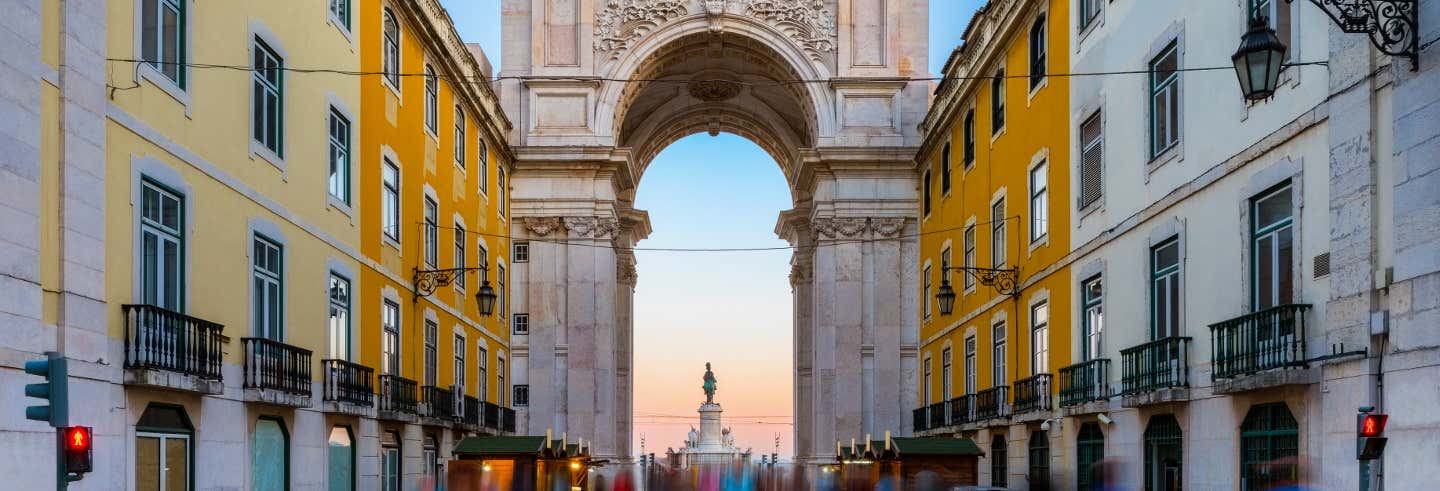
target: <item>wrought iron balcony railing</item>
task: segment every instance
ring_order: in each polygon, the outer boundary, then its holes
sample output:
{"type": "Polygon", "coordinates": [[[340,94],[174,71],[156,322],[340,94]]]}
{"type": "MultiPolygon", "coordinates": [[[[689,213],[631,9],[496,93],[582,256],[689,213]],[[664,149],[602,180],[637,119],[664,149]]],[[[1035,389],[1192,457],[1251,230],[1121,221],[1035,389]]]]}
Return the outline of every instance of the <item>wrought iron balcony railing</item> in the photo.
{"type": "Polygon", "coordinates": [[[312,351],[265,338],[242,338],[245,353],[244,380],[244,387],[249,388],[266,389],[308,396],[313,392],[311,366],[312,351]]]}
{"type": "Polygon", "coordinates": [[[928,421],[929,412],[928,411],[928,406],[912,410],[912,423],[913,431],[918,432],[926,431],[930,429],[928,421]]]}
{"type": "Polygon", "coordinates": [[[928,414],[929,423],[932,429],[945,426],[948,422],[947,412],[948,410],[948,404],[944,402],[939,402],[928,406],[929,416],[928,414]]]}
{"type": "Polygon", "coordinates": [[[454,392],[446,388],[434,386],[421,386],[421,392],[422,400],[425,404],[422,407],[422,411],[421,416],[438,419],[453,419],[455,406],[454,392]]]}
{"type": "Polygon", "coordinates": [[[1122,350],[1122,394],[1132,394],[1168,388],[1188,387],[1188,357],[1190,337],[1167,337],[1122,350]]]}
{"type": "Polygon", "coordinates": [[[513,408],[506,407],[502,407],[500,411],[501,421],[499,431],[512,434],[516,432],[516,414],[513,408]]]}
{"type": "Polygon", "coordinates": [[[122,305],[126,328],[124,342],[125,368],[161,369],[214,380],[222,380],[222,325],[151,305],[132,305],[122,305]]]}
{"type": "Polygon", "coordinates": [[[329,402],[338,402],[363,406],[372,406],[374,399],[374,389],[373,382],[374,370],[365,366],[339,359],[321,360],[324,371],[323,400],[329,402]]]}
{"type": "Polygon", "coordinates": [[[475,397],[466,395],[462,398],[463,414],[461,420],[464,424],[476,426],[481,426],[481,402],[475,397]]]}
{"type": "Polygon", "coordinates": [[[1087,402],[1107,399],[1110,395],[1110,388],[1108,384],[1108,374],[1110,361],[1106,359],[1094,359],[1059,369],[1060,397],[1060,403],[1062,407],[1082,404],[1087,402]]]}
{"type": "Polygon", "coordinates": [[[1233,378],[1274,369],[1301,367],[1305,366],[1305,313],[1311,306],[1307,304],[1291,304],[1278,306],[1210,325],[1212,336],[1212,379],[1233,378]]]}
{"type": "Polygon", "coordinates": [[[1009,386],[999,386],[983,390],[975,394],[977,421],[1010,416],[1008,403],[1009,395],[1009,386]]]}
{"type": "Polygon", "coordinates": [[[493,403],[487,401],[482,403],[484,408],[482,416],[483,416],[482,427],[497,430],[501,427],[501,407],[493,403]]]}
{"type": "Polygon", "coordinates": [[[380,391],[380,410],[408,414],[416,414],[418,405],[417,394],[417,385],[416,381],[393,375],[379,375],[380,391]]]}
{"type": "Polygon", "coordinates": [[[949,408],[949,425],[960,425],[977,421],[977,417],[974,394],[965,394],[947,401],[949,408]]]}
{"type": "Polygon", "coordinates": [[[1042,411],[1051,409],[1052,405],[1051,387],[1052,375],[1047,373],[1041,373],[1016,381],[1014,388],[1014,402],[1013,406],[1015,415],[1036,411],[1042,411]]]}

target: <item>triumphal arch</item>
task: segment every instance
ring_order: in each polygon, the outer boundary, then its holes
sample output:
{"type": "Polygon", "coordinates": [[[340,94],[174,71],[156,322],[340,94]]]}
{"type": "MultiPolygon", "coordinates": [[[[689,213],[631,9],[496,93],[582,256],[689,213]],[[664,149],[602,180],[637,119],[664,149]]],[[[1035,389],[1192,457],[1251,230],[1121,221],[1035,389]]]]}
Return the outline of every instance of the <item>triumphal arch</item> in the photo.
{"type": "Polygon", "coordinates": [[[512,235],[529,239],[528,254],[509,266],[512,314],[528,314],[528,331],[513,336],[511,382],[529,388],[518,431],[537,435],[548,429],[587,439],[597,456],[626,460],[630,455],[632,392],[632,296],[637,279],[632,248],[650,232],[646,211],[633,208],[634,193],[652,159],[669,144],[690,134],[729,132],[748,138],[770,153],[787,178],[794,206],[779,215],[774,231],[795,246],[790,273],[794,304],[795,451],[802,462],[833,458],[835,440],[908,431],[908,408],[916,404],[919,291],[917,250],[918,188],[913,157],[920,140],[917,127],[927,108],[929,82],[909,80],[926,77],[928,0],[503,0],[503,57],[498,90],[513,121],[514,173],[510,176],[512,235]]]}

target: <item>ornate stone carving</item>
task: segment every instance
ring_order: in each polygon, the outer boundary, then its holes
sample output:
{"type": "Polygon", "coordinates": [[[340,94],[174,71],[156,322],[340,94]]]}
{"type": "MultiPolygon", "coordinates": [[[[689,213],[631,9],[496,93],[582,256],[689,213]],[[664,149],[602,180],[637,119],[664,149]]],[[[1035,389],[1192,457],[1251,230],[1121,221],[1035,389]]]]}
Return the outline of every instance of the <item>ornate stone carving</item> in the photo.
{"type": "Polygon", "coordinates": [[[689,14],[685,0],[606,0],[606,5],[595,17],[595,36],[594,51],[607,54],[610,60],[615,60],[645,35],[672,19],[689,14]]]}
{"type": "Polygon", "coordinates": [[[813,220],[813,226],[818,236],[832,239],[836,238],[851,239],[862,236],[867,231],[867,218],[861,217],[845,217],[829,218],[824,217],[813,220]]]}
{"type": "Polygon", "coordinates": [[[598,225],[598,219],[595,217],[561,217],[561,220],[566,230],[570,232],[572,236],[579,237],[589,237],[598,225]]]}
{"type": "Polygon", "coordinates": [[[904,217],[884,217],[882,218],[870,218],[870,225],[871,229],[877,237],[886,238],[890,238],[898,236],[904,225],[905,221],[904,217]]]}
{"type": "Polygon", "coordinates": [[[562,226],[559,217],[522,217],[522,223],[531,234],[540,237],[544,237],[557,230],[562,226]]]}
{"type": "Polygon", "coordinates": [[[593,235],[597,238],[613,237],[619,228],[619,220],[608,217],[602,217],[597,219],[593,235]]]}
{"type": "Polygon", "coordinates": [[[809,254],[802,255],[798,252],[791,262],[792,267],[789,278],[792,287],[811,281],[813,264],[809,254]]]}
{"type": "Polygon", "coordinates": [[[741,85],[733,81],[710,79],[691,81],[688,85],[689,94],[693,97],[702,101],[709,102],[717,102],[727,100],[733,98],[738,95],[741,90],[741,85]]]}
{"type": "Polygon", "coordinates": [[[634,286],[638,280],[638,276],[636,268],[636,263],[633,255],[624,254],[618,261],[617,268],[617,281],[622,284],[634,286]]]}
{"type": "Polygon", "coordinates": [[[750,0],[746,14],[767,21],[789,37],[798,45],[815,61],[821,61],[822,53],[829,53],[835,50],[837,31],[834,15],[825,9],[824,0],[750,0]]]}

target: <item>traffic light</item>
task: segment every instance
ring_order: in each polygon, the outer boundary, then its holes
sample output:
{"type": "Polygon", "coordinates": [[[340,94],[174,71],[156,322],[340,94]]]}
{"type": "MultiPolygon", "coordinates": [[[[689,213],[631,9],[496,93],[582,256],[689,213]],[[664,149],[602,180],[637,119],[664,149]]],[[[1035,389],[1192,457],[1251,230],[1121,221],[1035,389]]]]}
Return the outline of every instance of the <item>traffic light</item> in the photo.
{"type": "Polygon", "coordinates": [[[1379,458],[1383,452],[1388,439],[1382,436],[1389,416],[1385,414],[1373,414],[1363,408],[1357,416],[1357,460],[1374,460],[1379,458]]]}
{"type": "Polygon", "coordinates": [[[68,379],[67,360],[58,352],[46,352],[46,360],[25,361],[24,369],[26,373],[45,377],[47,382],[27,384],[24,389],[25,395],[29,397],[48,400],[50,405],[27,406],[25,411],[27,419],[47,422],[52,426],[58,428],[68,426],[68,379]]]}
{"type": "Polygon", "coordinates": [[[72,426],[64,429],[64,458],[66,469],[69,473],[80,474],[91,472],[93,468],[92,458],[93,454],[92,428],[84,426],[72,426]]]}

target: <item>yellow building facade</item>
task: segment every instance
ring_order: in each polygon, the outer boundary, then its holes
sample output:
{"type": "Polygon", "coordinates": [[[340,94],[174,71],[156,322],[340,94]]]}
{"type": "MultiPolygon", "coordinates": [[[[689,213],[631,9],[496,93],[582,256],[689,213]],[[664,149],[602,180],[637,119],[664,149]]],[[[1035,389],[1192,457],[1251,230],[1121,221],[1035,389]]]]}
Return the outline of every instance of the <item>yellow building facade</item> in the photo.
{"type": "MultiPolygon", "coordinates": [[[[918,434],[953,434],[971,437],[988,452],[1024,453],[1034,432],[1043,432],[1038,426],[1056,406],[1057,372],[1072,361],[1072,290],[1067,269],[1059,264],[1069,251],[1069,83],[1063,75],[1068,64],[1068,2],[1032,0],[989,3],[977,12],[964,33],[964,42],[948,59],[932,106],[922,126],[926,138],[916,160],[922,186],[920,239],[921,305],[920,391],[912,421],[918,434]],[[953,292],[953,306],[939,298],[942,290],[953,292]]],[[[1007,468],[1003,457],[982,462],[981,483],[1013,484],[1024,477],[1025,469],[1007,468]]]]}

